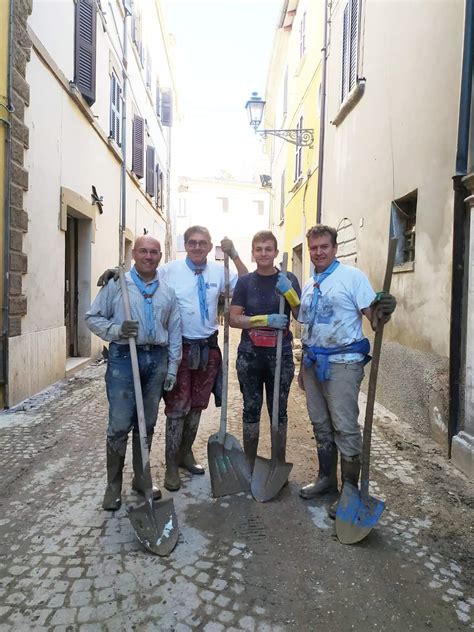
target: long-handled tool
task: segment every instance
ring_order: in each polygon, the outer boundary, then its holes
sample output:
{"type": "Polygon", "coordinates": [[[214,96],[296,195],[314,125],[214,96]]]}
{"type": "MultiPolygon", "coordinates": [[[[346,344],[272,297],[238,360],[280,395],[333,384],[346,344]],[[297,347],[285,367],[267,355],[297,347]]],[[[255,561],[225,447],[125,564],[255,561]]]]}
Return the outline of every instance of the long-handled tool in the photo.
{"type": "MultiPolygon", "coordinates": [[[[265,502],[270,500],[276,496],[288,480],[293,464],[278,460],[278,443],[279,441],[278,430],[279,405],[282,351],[283,330],[279,329],[277,335],[277,341],[275,365],[275,373],[273,393],[272,420],[271,418],[271,460],[258,456],[256,457],[251,484],[251,490],[255,499],[260,502],[265,502]]],[[[288,255],[284,252],[281,270],[286,275],[288,255]]],[[[284,314],[285,298],[281,295],[279,307],[279,314],[284,314]]]]}
{"type": "MultiPolygon", "coordinates": [[[[367,536],[379,520],[386,506],[383,501],[369,495],[369,476],[370,452],[374,406],[375,400],[378,370],[382,343],[384,325],[382,321],[375,333],[367,400],[363,436],[361,477],[361,490],[347,482],[344,483],[336,514],[336,533],[339,540],[345,544],[353,544],[360,541],[367,536]]],[[[396,251],[397,239],[390,239],[387,265],[383,287],[383,292],[389,292],[396,251]]]]}
{"type": "Polygon", "coordinates": [[[208,440],[208,460],[213,497],[217,497],[234,494],[244,491],[250,491],[250,472],[245,455],[237,439],[226,431],[227,419],[229,349],[229,300],[230,292],[229,269],[229,257],[225,253],[224,258],[225,284],[224,335],[222,368],[223,378],[223,389],[221,409],[220,425],[218,433],[211,435],[208,440]]]}
{"type": "MultiPolygon", "coordinates": [[[[178,538],[178,527],[174,504],[171,498],[158,501],[153,500],[152,482],[148,447],[144,409],[135,337],[130,337],[129,342],[134,384],[143,472],[145,502],[138,506],[128,509],[128,515],[138,540],[152,553],[162,556],[168,555],[176,546],[178,538]]],[[[131,315],[128,291],[123,268],[119,267],[119,271],[122,294],[126,319],[131,320],[131,315]]]]}

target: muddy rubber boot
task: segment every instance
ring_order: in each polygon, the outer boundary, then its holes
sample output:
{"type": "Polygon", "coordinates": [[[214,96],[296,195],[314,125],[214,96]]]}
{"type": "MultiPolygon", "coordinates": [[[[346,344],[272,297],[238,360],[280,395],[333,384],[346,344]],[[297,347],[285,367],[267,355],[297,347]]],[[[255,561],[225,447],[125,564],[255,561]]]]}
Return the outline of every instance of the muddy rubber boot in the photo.
{"type": "Polygon", "coordinates": [[[199,425],[201,414],[201,410],[191,410],[186,416],[184,420],[183,436],[182,438],[179,465],[180,466],[188,470],[192,475],[203,475],[205,471],[204,467],[196,462],[193,454],[192,447],[195,440],[199,425]]]}
{"type": "MultiPolygon", "coordinates": [[[[138,430],[133,429],[132,438],[132,447],[133,467],[134,475],[132,481],[132,489],[143,496],[145,495],[145,481],[143,475],[143,470],[141,454],[140,438],[138,430]]],[[[153,495],[153,500],[159,500],[162,496],[161,490],[154,485],[152,485],[153,495]]],[[[153,437],[153,433],[147,434],[148,450],[150,454],[153,437]]]]}
{"type": "Polygon", "coordinates": [[[251,475],[253,473],[258,446],[259,437],[260,423],[249,423],[243,422],[243,445],[244,451],[251,475]]]}
{"type": "Polygon", "coordinates": [[[184,421],[184,417],[172,419],[167,417],[166,422],[166,445],[165,449],[166,467],[164,482],[165,488],[169,491],[175,491],[179,490],[181,486],[181,482],[179,474],[179,455],[183,432],[184,421]]]}
{"type": "MultiPolygon", "coordinates": [[[[345,457],[341,454],[341,471],[342,483],[347,482],[358,488],[359,477],[361,468],[360,455],[358,455],[351,457],[345,457]]],[[[335,519],[340,496],[327,509],[328,514],[331,519],[335,519]]]]}
{"type": "Polygon", "coordinates": [[[121,498],[123,471],[126,451],[127,439],[125,436],[124,446],[120,445],[118,451],[113,449],[107,441],[106,450],[107,485],[102,505],[103,509],[107,511],[115,511],[119,509],[121,505],[121,498]]]}
{"type": "Polygon", "coordinates": [[[319,444],[317,450],[318,454],[319,466],[318,476],[314,482],[301,488],[299,493],[302,498],[309,499],[318,498],[325,495],[338,493],[337,480],[337,449],[335,443],[319,444]]]}

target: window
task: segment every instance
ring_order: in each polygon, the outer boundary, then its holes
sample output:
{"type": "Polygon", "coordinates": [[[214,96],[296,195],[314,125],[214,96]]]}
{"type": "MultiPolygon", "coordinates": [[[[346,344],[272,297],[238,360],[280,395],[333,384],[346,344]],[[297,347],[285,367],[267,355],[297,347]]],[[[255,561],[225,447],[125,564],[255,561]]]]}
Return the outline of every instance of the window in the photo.
{"type": "Polygon", "coordinates": [[[132,6],[131,26],[132,40],[135,45],[137,51],[141,62],[142,66],[144,65],[144,56],[145,52],[142,39],[142,17],[139,11],[137,10],[134,2],[132,6]]]}
{"type": "Polygon", "coordinates": [[[344,10],[343,23],[342,56],[342,73],[341,102],[343,102],[348,94],[357,83],[357,64],[358,42],[359,20],[359,0],[349,0],[344,10]]]}
{"type": "Polygon", "coordinates": [[[120,83],[116,74],[112,71],[111,80],[111,88],[110,111],[110,132],[109,137],[113,140],[120,146],[121,142],[121,125],[122,103],[122,91],[120,83]]]}
{"type": "Polygon", "coordinates": [[[229,210],[229,199],[225,197],[217,197],[218,205],[219,209],[224,213],[227,213],[229,210]]]}
{"type": "Polygon", "coordinates": [[[172,127],[172,95],[171,91],[162,91],[161,96],[161,116],[162,124],[165,126],[172,127]]]}
{"type": "Polygon", "coordinates": [[[187,215],[187,202],[186,198],[180,197],[178,200],[178,214],[177,212],[178,217],[186,217],[187,215]]]}
{"type": "Polygon", "coordinates": [[[157,79],[156,84],[156,99],[155,110],[156,114],[160,119],[161,115],[161,91],[159,82],[157,79]]]}
{"type": "MultiPolygon", "coordinates": [[[[295,155],[295,169],[294,180],[295,182],[301,177],[302,173],[302,156],[303,148],[300,144],[300,146],[296,146],[295,155]]],[[[299,135],[298,132],[303,129],[303,117],[300,117],[299,121],[297,125],[297,139],[299,135]]]]}
{"type": "Polygon", "coordinates": [[[143,178],[144,174],[144,120],[142,117],[135,115],[133,119],[132,130],[132,170],[138,178],[143,178]]]}
{"type": "Polygon", "coordinates": [[[146,193],[153,197],[155,196],[155,149],[151,146],[147,146],[146,153],[146,182],[145,186],[146,190],[146,193]]]}
{"type": "Polygon", "coordinates": [[[284,222],[285,212],[285,191],[286,177],[286,173],[284,170],[281,176],[280,189],[280,223],[284,222]]]}
{"type": "Polygon", "coordinates": [[[254,200],[253,202],[255,209],[256,214],[261,215],[265,214],[264,213],[264,202],[261,200],[254,200]]]}
{"type": "Polygon", "coordinates": [[[397,250],[395,260],[395,266],[403,266],[407,263],[406,268],[412,269],[412,265],[415,260],[415,236],[416,220],[417,198],[417,190],[416,190],[392,202],[391,219],[391,235],[398,239],[397,250]]]}
{"type": "Polygon", "coordinates": [[[74,62],[74,83],[88,104],[91,105],[95,102],[96,94],[96,5],[94,0],[78,0],[75,6],[75,39],[74,62]]]}
{"type": "Polygon", "coordinates": [[[305,40],[305,31],[306,13],[303,13],[302,18],[300,23],[299,36],[299,47],[300,59],[304,54],[306,49],[305,40]]]}
{"type": "Polygon", "coordinates": [[[156,183],[156,187],[155,191],[156,199],[156,206],[162,210],[163,210],[164,206],[164,177],[163,172],[158,162],[155,167],[156,183]]]}

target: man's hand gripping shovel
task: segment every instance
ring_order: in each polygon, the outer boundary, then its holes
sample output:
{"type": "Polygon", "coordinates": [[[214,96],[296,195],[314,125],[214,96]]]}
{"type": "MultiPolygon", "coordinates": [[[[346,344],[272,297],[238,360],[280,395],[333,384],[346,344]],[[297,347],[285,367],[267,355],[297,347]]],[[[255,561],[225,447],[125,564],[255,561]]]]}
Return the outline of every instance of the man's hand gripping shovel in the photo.
{"type": "MultiPolygon", "coordinates": [[[[386,506],[383,501],[369,495],[369,476],[370,452],[372,428],[377,379],[384,324],[382,320],[379,325],[375,334],[367,399],[363,436],[361,479],[361,487],[360,491],[348,482],[344,483],[336,514],[336,533],[339,540],[345,544],[354,544],[364,539],[378,522],[386,506]]],[[[383,288],[383,292],[389,292],[396,251],[397,239],[390,239],[387,265],[383,288]]]]}
{"type": "MultiPolygon", "coordinates": [[[[173,502],[171,498],[158,501],[153,500],[152,482],[145,419],[144,408],[135,338],[129,337],[129,343],[132,366],[137,413],[143,471],[143,479],[145,483],[145,502],[138,506],[128,508],[128,516],[138,539],[144,547],[153,553],[162,556],[168,555],[176,546],[178,539],[178,524],[173,502]]],[[[119,267],[119,272],[126,320],[131,320],[129,297],[123,268],[119,267]]]]}
{"type": "Polygon", "coordinates": [[[229,349],[229,300],[230,292],[229,269],[229,256],[224,254],[225,288],[224,336],[222,368],[223,374],[223,388],[220,423],[220,427],[218,433],[211,435],[208,440],[208,460],[213,497],[218,497],[250,490],[250,474],[245,455],[237,439],[226,431],[227,419],[228,379],[229,349]]]}

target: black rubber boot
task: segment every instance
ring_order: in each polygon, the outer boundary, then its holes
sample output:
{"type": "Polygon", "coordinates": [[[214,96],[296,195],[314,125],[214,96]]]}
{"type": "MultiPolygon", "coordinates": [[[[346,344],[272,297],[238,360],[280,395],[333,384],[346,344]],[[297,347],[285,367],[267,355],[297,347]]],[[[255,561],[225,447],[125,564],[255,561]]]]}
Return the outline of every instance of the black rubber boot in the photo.
{"type": "Polygon", "coordinates": [[[108,441],[106,447],[107,484],[102,506],[104,510],[111,511],[115,511],[119,509],[121,505],[121,498],[123,470],[125,459],[127,440],[125,436],[125,441],[116,446],[112,447],[108,441]]]}
{"type": "Polygon", "coordinates": [[[243,446],[245,454],[251,475],[253,472],[258,446],[259,437],[260,423],[249,423],[243,422],[243,446]]]}
{"type": "Polygon", "coordinates": [[[169,491],[176,491],[180,489],[181,483],[179,472],[179,456],[183,433],[184,417],[176,418],[171,418],[167,417],[166,422],[166,445],[165,449],[166,469],[164,483],[165,488],[169,491]]]}
{"type": "MultiPolygon", "coordinates": [[[[361,468],[360,455],[358,455],[351,457],[345,457],[341,454],[341,471],[342,483],[347,482],[358,488],[359,477],[361,468]]],[[[330,518],[335,519],[340,496],[328,507],[327,511],[330,518]]]]}
{"type": "Polygon", "coordinates": [[[187,470],[194,475],[203,475],[205,471],[204,467],[196,462],[193,454],[192,447],[196,437],[199,426],[201,414],[201,410],[191,410],[186,416],[184,420],[184,424],[180,455],[179,465],[187,470]]]}
{"type": "Polygon", "coordinates": [[[337,449],[335,443],[327,443],[325,444],[319,444],[317,449],[319,464],[319,470],[317,478],[314,482],[305,486],[300,489],[300,496],[305,499],[309,499],[318,498],[325,495],[338,493],[337,480],[337,449]]]}
{"type": "MultiPolygon", "coordinates": [[[[134,429],[132,436],[132,455],[134,475],[132,481],[132,489],[141,495],[145,495],[145,480],[143,474],[143,470],[141,454],[140,438],[138,430],[134,429]]],[[[153,499],[157,500],[161,498],[162,494],[160,489],[153,485],[152,484],[153,495],[153,499]]],[[[150,454],[153,437],[153,433],[147,433],[148,451],[150,454]]]]}

